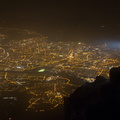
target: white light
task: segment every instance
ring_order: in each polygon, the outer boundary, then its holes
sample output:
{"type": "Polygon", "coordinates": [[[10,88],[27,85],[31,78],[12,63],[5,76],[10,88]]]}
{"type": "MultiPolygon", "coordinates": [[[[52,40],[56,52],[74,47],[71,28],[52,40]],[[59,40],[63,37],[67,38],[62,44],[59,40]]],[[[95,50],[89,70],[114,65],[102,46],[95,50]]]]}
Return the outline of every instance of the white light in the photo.
{"type": "Polygon", "coordinates": [[[18,70],[19,69],[23,68],[21,66],[17,66],[18,70]]]}

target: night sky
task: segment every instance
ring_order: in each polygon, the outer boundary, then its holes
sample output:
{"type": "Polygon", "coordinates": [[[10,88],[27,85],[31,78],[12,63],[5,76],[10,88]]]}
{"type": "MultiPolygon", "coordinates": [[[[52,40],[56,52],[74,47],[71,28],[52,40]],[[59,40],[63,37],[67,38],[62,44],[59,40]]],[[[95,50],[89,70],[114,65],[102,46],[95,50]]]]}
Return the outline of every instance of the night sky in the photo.
{"type": "Polygon", "coordinates": [[[101,41],[110,40],[115,40],[120,41],[120,4],[119,0],[106,1],[100,0],[18,0],[14,1],[10,0],[5,0],[2,2],[0,2],[0,26],[3,27],[13,27],[27,29],[34,31],[36,31],[46,36],[51,40],[56,41],[98,41],[103,40],[101,41]]]}

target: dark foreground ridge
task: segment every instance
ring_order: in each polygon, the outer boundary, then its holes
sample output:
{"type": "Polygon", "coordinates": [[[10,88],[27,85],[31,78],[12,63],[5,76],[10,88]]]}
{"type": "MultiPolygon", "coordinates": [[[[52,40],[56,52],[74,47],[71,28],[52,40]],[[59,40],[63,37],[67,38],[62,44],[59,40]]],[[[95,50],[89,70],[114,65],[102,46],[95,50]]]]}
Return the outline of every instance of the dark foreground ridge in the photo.
{"type": "Polygon", "coordinates": [[[109,73],[110,78],[109,80],[104,78],[103,76],[97,76],[95,81],[92,83],[87,83],[76,89],[74,93],[73,93],[68,97],[64,99],[65,116],[65,120],[120,120],[120,67],[115,67],[117,68],[111,68],[110,72],[109,73]]]}

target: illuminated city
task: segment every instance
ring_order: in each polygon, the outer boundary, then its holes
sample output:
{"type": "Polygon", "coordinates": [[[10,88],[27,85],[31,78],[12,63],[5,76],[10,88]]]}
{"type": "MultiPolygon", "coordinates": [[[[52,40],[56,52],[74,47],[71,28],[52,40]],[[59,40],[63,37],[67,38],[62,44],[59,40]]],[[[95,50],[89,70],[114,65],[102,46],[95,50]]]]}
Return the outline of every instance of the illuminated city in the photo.
{"type": "MultiPolygon", "coordinates": [[[[27,111],[40,112],[49,111],[64,103],[63,102],[63,98],[73,92],[77,88],[82,85],[86,81],[93,82],[97,74],[98,75],[102,75],[108,78],[109,74],[108,74],[110,67],[116,67],[120,65],[120,48],[110,48],[106,43],[102,45],[98,45],[86,44],[82,42],[48,42],[47,38],[34,32],[29,31],[25,30],[14,29],[14,31],[18,32],[22,32],[22,34],[31,36],[20,40],[11,40],[8,42],[0,45],[0,89],[1,99],[5,100],[10,99],[8,100],[12,99],[16,102],[19,98],[15,96],[5,96],[3,93],[9,92],[10,93],[17,91],[20,93],[24,93],[28,96],[27,101],[26,107],[24,108],[27,113],[27,111]]],[[[6,40],[8,36],[4,34],[0,34],[0,39],[6,40]]],[[[4,31],[12,31],[13,29],[4,29],[4,31]]]]}
{"type": "Polygon", "coordinates": [[[0,120],[75,120],[101,120],[101,119],[120,120],[120,115],[119,111],[120,99],[119,93],[120,83],[111,85],[113,78],[117,81],[117,77],[119,77],[119,70],[114,72],[114,67],[120,67],[120,1],[90,0],[34,0],[8,1],[2,0],[0,5],[0,120]],[[118,73],[112,75],[115,77],[111,77],[111,70],[113,67],[113,73],[118,73]],[[112,119],[111,115],[113,115],[113,119],[112,119]]]}

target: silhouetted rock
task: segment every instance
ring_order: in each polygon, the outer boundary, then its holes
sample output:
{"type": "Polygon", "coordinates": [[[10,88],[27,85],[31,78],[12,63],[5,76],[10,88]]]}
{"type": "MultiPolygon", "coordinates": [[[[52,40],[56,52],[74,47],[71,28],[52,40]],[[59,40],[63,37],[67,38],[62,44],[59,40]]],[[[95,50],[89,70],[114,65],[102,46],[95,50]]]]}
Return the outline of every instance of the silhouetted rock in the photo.
{"type": "Polygon", "coordinates": [[[120,120],[120,110],[119,112],[120,104],[120,67],[116,67],[118,68],[112,68],[110,71],[110,80],[105,79],[103,76],[97,76],[95,81],[92,83],[85,84],[75,90],[75,92],[73,93],[66,99],[65,104],[66,105],[65,109],[69,109],[66,113],[66,120],[120,120]]]}

